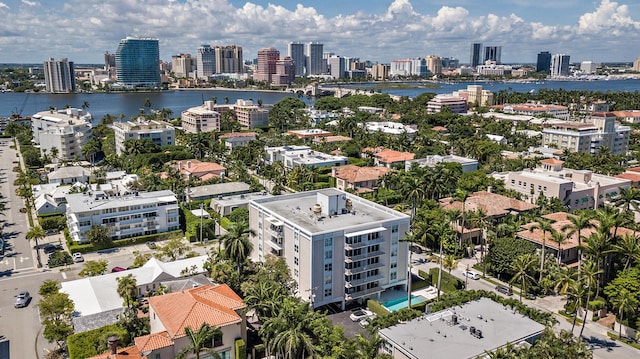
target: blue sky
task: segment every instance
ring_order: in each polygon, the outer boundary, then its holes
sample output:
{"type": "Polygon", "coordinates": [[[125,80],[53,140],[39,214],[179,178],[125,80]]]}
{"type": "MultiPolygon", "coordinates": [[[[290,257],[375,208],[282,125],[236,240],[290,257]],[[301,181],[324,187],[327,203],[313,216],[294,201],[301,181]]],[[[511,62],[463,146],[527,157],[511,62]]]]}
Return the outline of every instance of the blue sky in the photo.
{"type": "Polygon", "coordinates": [[[104,51],[114,52],[120,38],[132,35],[146,35],[160,38],[161,58],[165,60],[178,53],[193,53],[200,43],[219,45],[235,44],[243,46],[245,59],[254,58],[260,47],[277,47],[285,56],[287,41],[318,41],[325,44],[325,50],[341,55],[379,62],[434,54],[459,58],[463,63],[469,61],[469,47],[472,42],[481,42],[487,45],[501,45],[503,63],[533,62],[538,51],[571,54],[571,61],[633,61],[640,53],[640,0],[470,0],[448,1],[418,0],[335,0],[300,1],[286,0],[108,0],[0,0],[0,62],[40,62],[49,57],[67,57],[79,63],[101,63],[104,51]]]}

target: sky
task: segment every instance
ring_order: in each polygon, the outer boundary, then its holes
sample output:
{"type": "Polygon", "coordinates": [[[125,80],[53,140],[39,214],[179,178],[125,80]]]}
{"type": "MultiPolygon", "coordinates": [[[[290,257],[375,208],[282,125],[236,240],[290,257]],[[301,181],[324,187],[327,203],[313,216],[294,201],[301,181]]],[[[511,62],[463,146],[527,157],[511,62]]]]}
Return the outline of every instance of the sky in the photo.
{"type": "Polygon", "coordinates": [[[421,0],[324,0],[306,1],[284,0],[40,0],[0,0],[0,63],[40,63],[50,57],[66,57],[77,63],[102,63],[104,51],[115,52],[120,39],[129,36],[148,36],[160,39],[160,59],[167,60],[179,53],[195,53],[199,44],[242,46],[245,60],[257,57],[257,50],[263,47],[276,47],[284,57],[289,41],[323,43],[325,52],[379,62],[435,55],[459,58],[461,63],[468,63],[471,43],[502,46],[502,63],[534,63],[539,51],[570,54],[572,62],[591,61],[597,62],[632,61],[640,55],[640,0],[463,0],[443,1],[421,0]]]}

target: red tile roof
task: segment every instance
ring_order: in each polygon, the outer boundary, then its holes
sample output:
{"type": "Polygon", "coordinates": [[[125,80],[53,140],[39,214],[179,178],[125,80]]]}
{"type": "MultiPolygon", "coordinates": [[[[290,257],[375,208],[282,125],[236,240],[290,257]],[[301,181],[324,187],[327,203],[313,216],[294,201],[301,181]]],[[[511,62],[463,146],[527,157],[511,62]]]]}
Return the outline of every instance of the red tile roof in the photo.
{"type": "Polygon", "coordinates": [[[131,358],[140,359],[147,359],[147,357],[142,354],[139,349],[135,346],[130,346],[122,349],[118,349],[115,355],[113,355],[109,352],[104,353],[93,357],[87,359],[133,359],[131,358]]]}
{"type": "Polygon", "coordinates": [[[376,180],[385,174],[391,171],[391,169],[384,167],[361,167],[353,165],[347,165],[343,166],[335,167],[335,178],[338,178],[350,183],[355,183],[359,182],[376,180]]]}
{"type": "Polygon", "coordinates": [[[553,165],[558,164],[563,164],[564,162],[564,161],[556,159],[550,158],[542,160],[539,162],[553,165]]]}
{"type": "Polygon", "coordinates": [[[389,149],[373,154],[377,158],[379,162],[388,163],[403,162],[401,161],[414,160],[415,154],[407,152],[401,152],[393,150],[387,150],[389,149]]]}
{"type": "Polygon", "coordinates": [[[613,177],[629,180],[635,183],[636,183],[640,182],[640,174],[634,173],[624,173],[620,174],[613,177]]]}
{"type": "MultiPolygon", "coordinates": [[[[476,211],[480,208],[490,217],[506,215],[512,211],[522,212],[537,208],[537,206],[529,203],[497,194],[484,191],[471,194],[467,199],[464,206],[465,211],[476,211]]],[[[446,198],[440,199],[440,205],[446,210],[462,210],[462,203],[450,197],[446,198]]]]}
{"type": "Polygon", "coordinates": [[[242,137],[255,137],[257,133],[253,132],[232,132],[230,133],[224,134],[219,136],[220,139],[239,138],[242,137]]]}
{"type": "Polygon", "coordinates": [[[134,338],[136,347],[142,352],[147,352],[167,347],[174,345],[174,341],[169,337],[167,331],[156,333],[138,337],[134,338]]]}
{"type": "Polygon", "coordinates": [[[243,318],[235,311],[246,307],[241,298],[225,284],[211,286],[204,286],[160,296],[149,298],[149,305],[160,320],[170,337],[174,339],[185,335],[184,327],[199,328],[204,322],[214,327],[221,327],[241,322],[243,318]]]}

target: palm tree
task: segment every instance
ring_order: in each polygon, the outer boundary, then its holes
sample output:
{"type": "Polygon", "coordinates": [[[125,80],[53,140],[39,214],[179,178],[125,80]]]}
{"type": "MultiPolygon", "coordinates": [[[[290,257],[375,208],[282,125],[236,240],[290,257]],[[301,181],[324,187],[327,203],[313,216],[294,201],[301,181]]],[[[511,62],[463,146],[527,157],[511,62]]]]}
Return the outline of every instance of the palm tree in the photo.
{"type": "Polygon", "coordinates": [[[260,281],[256,284],[248,287],[244,299],[249,309],[254,309],[261,320],[272,317],[277,315],[280,304],[283,300],[282,288],[275,286],[271,281],[260,281]]]}
{"type": "Polygon", "coordinates": [[[591,222],[592,216],[591,212],[585,211],[581,211],[578,215],[568,216],[568,218],[571,223],[566,225],[561,228],[562,231],[567,231],[567,236],[571,236],[575,233],[577,233],[578,245],[578,273],[581,269],[582,257],[582,241],[583,237],[581,233],[583,229],[593,228],[594,224],[591,222]]]}
{"type": "Polygon", "coordinates": [[[557,259],[559,266],[561,263],[561,255],[562,251],[561,247],[563,243],[564,244],[568,241],[568,237],[564,232],[560,231],[556,231],[552,233],[551,240],[557,244],[557,259]]]}
{"type": "Polygon", "coordinates": [[[625,271],[635,259],[635,261],[640,261],[640,244],[636,235],[626,234],[618,242],[614,247],[613,245],[613,251],[626,257],[624,269],[625,271]]]}
{"type": "Polygon", "coordinates": [[[532,232],[537,229],[541,230],[543,233],[542,239],[541,258],[539,278],[539,281],[543,281],[542,280],[544,269],[545,254],[546,240],[547,232],[552,234],[557,231],[552,227],[552,222],[544,218],[541,217],[537,219],[537,223],[529,227],[529,231],[532,232]]]}
{"type": "Polygon", "coordinates": [[[131,273],[129,275],[121,277],[116,278],[118,285],[117,292],[120,297],[123,298],[125,306],[131,308],[137,297],[138,292],[136,280],[131,273]]]}
{"type": "Polygon", "coordinates": [[[30,240],[35,240],[36,256],[38,264],[38,267],[42,267],[41,258],[40,258],[38,241],[42,239],[46,236],[46,234],[42,227],[38,226],[34,227],[32,227],[27,231],[25,236],[27,240],[32,241],[30,240]]]}
{"type": "MultiPolygon", "coordinates": [[[[588,310],[588,306],[590,299],[591,289],[594,284],[598,287],[598,276],[602,274],[602,271],[598,269],[598,267],[593,261],[589,261],[585,263],[582,273],[581,271],[581,280],[585,285],[587,289],[587,294],[586,305],[588,310]]],[[[584,312],[582,327],[580,333],[579,338],[581,338],[583,333],[587,315],[587,309],[584,312]]]]}
{"type": "Polygon", "coordinates": [[[421,201],[424,197],[425,193],[424,187],[423,187],[419,178],[409,175],[408,175],[403,178],[400,189],[403,196],[411,201],[411,220],[413,221],[415,217],[417,207],[421,201]]]}
{"type": "MultiPolygon", "coordinates": [[[[200,355],[215,336],[219,336],[222,335],[221,329],[212,327],[206,323],[202,323],[199,329],[195,331],[189,326],[185,326],[184,330],[186,335],[189,339],[189,346],[186,347],[179,353],[178,358],[182,359],[187,357],[187,354],[194,353],[196,359],[200,359],[200,355]]],[[[211,349],[207,349],[206,351],[208,355],[214,356],[216,358],[220,358],[219,354],[211,349]]]]}
{"type": "Polygon", "coordinates": [[[584,306],[588,306],[588,302],[585,303],[585,298],[588,294],[586,288],[581,281],[573,281],[570,285],[567,290],[567,298],[572,300],[574,309],[575,311],[573,320],[572,325],[571,333],[573,333],[578,316],[578,309],[584,306]]]}
{"type": "Polygon", "coordinates": [[[567,293],[570,287],[576,280],[576,273],[570,269],[560,267],[557,273],[557,277],[555,277],[555,281],[554,290],[556,293],[563,294],[567,293]]]}
{"type": "Polygon", "coordinates": [[[313,333],[310,328],[313,322],[319,316],[311,310],[308,304],[293,298],[286,297],[277,316],[266,319],[258,332],[266,344],[270,355],[272,350],[276,356],[291,359],[313,357],[316,351],[313,340],[313,333]]]}
{"type": "Polygon", "coordinates": [[[640,191],[634,188],[619,188],[620,193],[613,201],[614,206],[617,207],[626,212],[629,212],[632,208],[636,211],[640,211],[640,191]]]}
{"type": "Polygon", "coordinates": [[[462,242],[464,234],[465,224],[465,212],[466,200],[467,200],[469,196],[469,192],[464,190],[458,189],[457,188],[454,199],[462,203],[462,209],[461,214],[462,224],[461,229],[460,240],[459,244],[462,248],[462,242]]]}
{"type": "Polygon", "coordinates": [[[453,269],[457,268],[459,262],[455,257],[453,254],[448,254],[450,255],[446,255],[444,258],[440,258],[443,263],[443,267],[448,270],[449,274],[450,274],[453,269]]]}
{"type": "MultiPolygon", "coordinates": [[[[599,272],[604,273],[602,264],[607,254],[611,247],[611,244],[608,240],[606,235],[599,231],[592,234],[585,239],[586,246],[583,247],[588,256],[596,263],[598,273],[599,272]]],[[[598,297],[601,284],[596,287],[596,297],[598,297]]],[[[600,276],[601,282],[604,280],[603,276],[600,276]]]]}
{"type": "Polygon", "coordinates": [[[256,234],[254,230],[250,228],[248,222],[237,222],[228,229],[227,233],[220,237],[220,240],[224,245],[225,256],[232,261],[236,263],[238,274],[240,274],[242,265],[250,255],[253,248],[252,242],[250,241],[249,236],[255,236],[256,234]]]}
{"type": "Polygon", "coordinates": [[[611,301],[615,309],[617,309],[619,315],[617,319],[620,325],[619,330],[619,338],[622,338],[622,325],[624,313],[627,311],[633,311],[638,305],[635,295],[626,288],[622,288],[619,292],[617,296],[610,298],[611,301]]]}
{"type": "Polygon", "coordinates": [[[481,261],[483,264],[483,277],[487,276],[486,275],[486,264],[484,258],[484,254],[486,246],[487,232],[489,226],[488,217],[486,213],[483,208],[478,208],[474,213],[473,211],[473,216],[472,223],[474,223],[474,226],[480,227],[482,230],[481,253],[481,261]]]}
{"type": "Polygon", "coordinates": [[[532,254],[524,254],[515,258],[511,264],[511,269],[513,270],[514,274],[512,278],[509,283],[510,285],[514,282],[519,281],[521,285],[520,296],[520,302],[522,302],[522,292],[526,293],[527,285],[534,281],[534,279],[529,273],[533,268],[533,266],[536,260],[532,254]]]}
{"type": "Polygon", "coordinates": [[[384,343],[377,333],[375,333],[367,338],[360,334],[357,334],[356,339],[356,352],[358,355],[357,357],[361,359],[374,359],[378,358],[380,346],[384,343]]]}

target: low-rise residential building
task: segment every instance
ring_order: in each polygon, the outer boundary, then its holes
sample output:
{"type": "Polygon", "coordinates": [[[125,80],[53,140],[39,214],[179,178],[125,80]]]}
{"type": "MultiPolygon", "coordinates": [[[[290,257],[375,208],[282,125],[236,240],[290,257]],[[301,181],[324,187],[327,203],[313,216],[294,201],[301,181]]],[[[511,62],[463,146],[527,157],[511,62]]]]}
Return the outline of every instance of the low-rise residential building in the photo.
{"type": "Polygon", "coordinates": [[[564,161],[550,158],[540,161],[541,167],[515,172],[496,173],[492,176],[505,182],[505,188],[520,192],[529,202],[534,203],[539,196],[543,195],[548,198],[559,198],[570,210],[583,209],[594,209],[616,197],[620,192],[620,188],[627,188],[631,187],[631,181],[624,179],[594,173],[589,170],[579,170],[563,168],[564,161]]]}
{"type": "Polygon", "coordinates": [[[173,161],[168,164],[171,166],[176,166],[177,170],[183,175],[186,180],[193,177],[198,177],[200,180],[205,181],[215,178],[224,178],[226,172],[226,168],[219,164],[214,162],[203,162],[196,159],[188,159],[190,160],[173,161]]]}
{"type": "Polygon", "coordinates": [[[40,112],[31,116],[31,124],[34,142],[40,145],[40,149],[42,154],[46,153],[50,155],[56,151],[56,160],[67,161],[84,160],[84,155],[81,148],[92,139],[92,135],[91,114],[81,109],[73,108],[68,108],[63,110],[53,110],[40,112]],[[57,149],[52,151],[53,147],[57,149]]]}
{"type": "Polygon", "coordinates": [[[420,167],[435,167],[439,163],[459,163],[462,167],[462,172],[470,172],[474,171],[478,169],[478,161],[474,159],[453,155],[439,156],[441,155],[432,155],[425,158],[411,160],[405,161],[405,170],[409,171],[414,164],[416,164],[420,167]]]}
{"type": "Polygon", "coordinates": [[[631,129],[627,126],[622,126],[615,123],[617,118],[612,112],[595,112],[587,119],[588,123],[572,122],[556,123],[543,129],[543,145],[569,151],[575,152],[596,153],[600,147],[606,147],[613,154],[627,154],[629,147],[629,142],[631,129]]]}
{"type": "Polygon", "coordinates": [[[250,193],[250,185],[243,182],[225,182],[222,183],[192,187],[188,188],[187,195],[187,201],[198,200],[203,200],[217,198],[224,196],[240,195],[250,193]]]}
{"type": "MultiPolygon", "coordinates": [[[[444,198],[439,200],[440,206],[445,210],[457,210],[463,212],[475,212],[480,209],[484,212],[488,219],[496,219],[504,216],[508,214],[522,214],[537,208],[538,206],[519,200],[487,191],[479,191],[468,196],[464,203],[453,198],[444,198]]],[[[459,234],[462,241],[467,243],[480,244],[482,239],[483,231],[481,228],[468,228],[470,222],[465,222],[463,227],[461,219],[453,226],[455,231],[459,234]]]]}
{"type": "Polygon", "coordinates": [[[347,136],[335,135],[330,136],[318,137],[317,137],[313,139],[313,143],[317,144],[328,143],[332,143],[347,142],[352,140],[352,138],[347,136]]]}
{"type": "Polygon", "coordinates": [[[248,209],[250,201],[256,199],[274,197],[265,191],[260,192],[254,192],[245,194],[229,195],[225,196],[223,195],[211,199],[210,208],[220,215],[223,216],[228,216],[234,209],[248,209]]]}
{"type": "Polygon", "coordinates": [[[378,147],[374,148],[364,148],[361,153],[362,158],[366,158],[373,157],[375,166],[381,166],[385,167],[390,168],[398,167],[403,168],[405,167],[405,162],[411,160],[415,159],[415,154],[408,152],[403,152],[387,149],[383,147],[378,147]]]}
{"type": "Polygon", "coordinates": [[[76,182],[87,183],[93,176],[91,170],[80,166],[65,166],[51,172],[47,174],[48,182],[51,184],[75,184],[76,182]]]}
{"type": "Polygon", "coordinates": [[[358,301],[362,303],[368,298],[378,298],[381,292],[407,286],[408,245],[402,241],[409,229],[410,220],[409,216],[351,194],[335,189],[323,189],[251,200],[249,207],[250,227],[256,234],[250,237],[253,246],[252,261],[263,262],[269,254],[284,258],[289,268],[293,279],[297,281],[299,297],[310,302],[313,308],[337,302],[344,308],[347,302],[358,301]]]}
{"type": "Polygon", "coordinates": [[[190,108],[181,113],[181,128],[187,133],[220,131],[221,113],[216,110],[214,101],[205,101],[203,105],[190,108]]]}
{"type": "Polygon", "coordinates": [[[633,110],[631,111],[614,111],[610,113],[614,114],[620,121],[623,121],[629,123],[634,123],[632,124],[640,123],[640,110],[633,110]]]}
{"type": "Polygon", "coordinates": [[[530,116],[544,116],[548,115],[556,118],[568,120],[569,118],[569,109],[565,106],[548,104],[532,103],[523,103],[521,104],[504,104],[491,106],[491,109],[501,111],[508,114],[516,114],[530,116]]]}
{"type": "Polygon", "coordinates": [[[249,142],[256,139],[257,134],[254,132],[233,132],[225,134],[219,136],[219,140],[223,141],[225,146],[230,150],[234,150],[235,148],[242,147],[246,146],[249,142]]]}
{"type": "Polygon", "coordinates": [[[438,94],[430,100],[427,104],[427,113],[438,113],[443,112],[445,108],[451,113],[458,113],[462,114],[467,113],[468,109],[468,104],[466,99],[456,94],[438,94]]]}
{"type": "Polygon", "coordinates": [[[363,167],[352,165],[346,165],[344,166],[336,167],[332,168],[331,176],[336,179],[336,188],[344,191],[349,190],[353,190],[359,193],[372,192],[377,186],[378,179],[392,170],[386,167],[363,167]]]}
{"type": "Polygon", "coordinates": [[[325,137],[333,135],[331,132],[320,129],[302,129],[300,130],[291,130],[287,131],[287,135],[295,136],[299,139],[307,140],[308,139],[313,139],[319,137],[325,137]]]}
{"type": "Polygon", "coordinates": [[[149,192],[136,192],[132,195],[114,196],[109,196],[102,191],[89,191],[82,193],[68,194],[66,198],[67,204],[67,222],[69,230],[69,234],[74,242],[82,243],[87,242],[86,232],[94,226],[108,226],[111,230],[111,238],[115,240],[178,230],[180,226],[179,221],[178,202],[175,194],[168,190],[149,192]]]}
{"type": "Polygon", "coordinates": [[[115,137],[116,151],[118,155],[125,153],[125,148],[126,141],[133,140],[149,140],[154,144],[160,146],[170,146],[175,144],[175,128],[166,122],[153,120],[146,120],[140,117],[136,121],[120,122],[113,123],[113,128],[115,137]]]}
{"type": "Polygon", "coordinates": [[[545,326],[507,307],[488,298],[482,298],[433,313],[425,314],[418,318],[377,331],[384,343],[380,351],[394,359],[423,359],[432,358],[465,359],[487,357],[493,352],[510,344],[517,346],[522,345],[531,345],[541,336],[545,326]]]}
{"type": "Polygon", "coordinates": [[[640,167],[632,167],[634,168],[629,168],[623,173],[613,176],[617,178],[631,181],[631,186],[635,188],[636,188],[640,187],[640,167]]]}
{"type": "Polygon", "coordinates": [[[246,100],[238,99],[233,107],[233,109],[237,122],[241,125],[243,129],[252,129],[258,127],[264,127],[268,126],[268,118],[269,110],[266,108],[258,105],[254,105],[251,100],[246,100]]]}
{"type": "Polygon", "coordinates": [[[364,124],[365,130],[368,132],[381,132],[386,134],[399,135],[405,133],[411,137],[413,137],[417,131],[417,126],[413,125],[405,125],[401,123],[397,122],[387,121],[381,121],[377,122],[368,122],[364,124]]]}
{"type": "Polygon", "coordinates": [[[297,166],[315,167],[334,166],[340,166],[348,163],[348,158],[344,156],[326,154],[321,152],[315,151],[307,146],[281,146],[277,147],[266,147],[265,163],[272,164],[278,161],[282,162],[285,168],[291,169],[297,166]]]}

